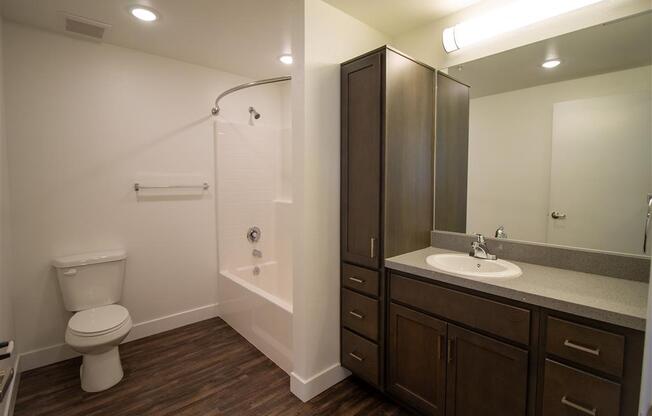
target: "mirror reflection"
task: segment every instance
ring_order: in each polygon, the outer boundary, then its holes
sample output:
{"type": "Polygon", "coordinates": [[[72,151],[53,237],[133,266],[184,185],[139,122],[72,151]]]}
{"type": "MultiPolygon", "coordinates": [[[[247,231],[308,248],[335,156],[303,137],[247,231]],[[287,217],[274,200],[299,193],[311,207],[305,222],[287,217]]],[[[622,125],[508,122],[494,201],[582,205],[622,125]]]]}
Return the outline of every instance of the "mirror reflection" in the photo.
{"type": "MultiPolygon", "coordinates": [[[[470,87],[468,138],[468,176],[466,194],[466,229],[448,229],[436,220],[435,228],[450,231],[476,233],[513,239],[633,254],[644,254],[645,226],[652,202],[652,131],[651,126],[652,42],[652,13],[641,15],[582,30],[449,68],[447,74],[470,87]]],[[[651,245],[648,240],[645,249],[649,255],[651,245]]]]}

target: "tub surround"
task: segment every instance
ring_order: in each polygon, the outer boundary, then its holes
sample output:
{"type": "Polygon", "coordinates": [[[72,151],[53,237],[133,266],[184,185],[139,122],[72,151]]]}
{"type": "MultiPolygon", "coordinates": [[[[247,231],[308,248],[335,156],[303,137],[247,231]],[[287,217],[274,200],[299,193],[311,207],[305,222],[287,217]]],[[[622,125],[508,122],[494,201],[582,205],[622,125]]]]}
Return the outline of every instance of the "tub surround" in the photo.
{"type": "MultiPolygon", "coordinates": [[[[598,275],[607,276],[647,283],[649,280],[650,258],[646,256],[606,252],[588,249],[566,247],[540,243],[485,237],[490,250],[500,258],[510,260],[598,275]]],[[[466,252],[476,237],[474,235],[435,230],[431,232],[431,245],[443,249],[466,252]]]]}
{"type": "Polygon", "coordinates": [[[523,275],[517,279],[499,281],[475,280],[448,275],[438,271],[426,263],[428,255],[444,253],[456,253],[454,251],[433,247],[423,249],[386,259],[384,267],[436,281],[482,292],[559,311],[641,331],[645,330],[645,321],[647,302],[648,284],[641,282],[570,270],[533,264],[517,261],[512,261],[522,269],[523,275]]]}

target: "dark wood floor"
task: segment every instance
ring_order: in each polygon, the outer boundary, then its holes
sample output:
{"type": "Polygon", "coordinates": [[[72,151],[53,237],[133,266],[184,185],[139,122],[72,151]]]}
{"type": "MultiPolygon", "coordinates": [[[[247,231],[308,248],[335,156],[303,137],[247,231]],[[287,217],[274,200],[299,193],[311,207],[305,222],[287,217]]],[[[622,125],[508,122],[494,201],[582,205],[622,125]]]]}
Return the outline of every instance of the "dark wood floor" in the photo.
{"type": "Polygon", "coordinates": [[[352,378],[347,379],[305,404],[289,392],[289,376],[262,354],[222,320],[216,318],[125,344],[120,347],[125,377],[118,385],[105,392],[92,394],[83,392],[80,387],[79,378],[80,357],[24,373],[21,379],[15,411],[15,416],[55,416],[195,415],[409,415],[363,383],[352,378]]]}

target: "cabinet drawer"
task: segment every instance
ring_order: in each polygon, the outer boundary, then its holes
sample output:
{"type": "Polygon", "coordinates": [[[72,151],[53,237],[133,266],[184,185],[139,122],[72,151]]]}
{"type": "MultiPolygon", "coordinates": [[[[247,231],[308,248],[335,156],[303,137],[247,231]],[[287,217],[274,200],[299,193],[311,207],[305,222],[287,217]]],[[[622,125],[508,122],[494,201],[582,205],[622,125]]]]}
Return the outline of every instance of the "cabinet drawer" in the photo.
{"type": "Polygon", "coordinates": [[[618,416],[620,403],[620,385],[616,383],[597,377],[550,360],[546,360],[544,381],[543,416],[618,416]]]}
{"type": "Polygon", "coordinates": [[[546,352],[574,362],[618,377],[622,376],[625,343],[624,336],[567,321],[552,317],[547,317],[547,329],[546,352]]]}
{"type": "Polygon", "coordinates": [[[361,378],[375,385],[379,384],[379,354],[377,345],[345,329],[342,329],[341,352],[341,357],[342,365],[361,378]]]}
{"type": "Polygon", "coordinates": [[[354,289],[372,296],[378,296],[379,292],[379,272],[344,263],[342,265],[342,286],[347,288],[354,289]]]}
{"type": "Polygon", "coordinates": [[[375,341],[378,341],[378,317],[379,301],[356,293],[346,289],[342,289],[341,306],[341,319],[342,325],[350,329],[375,341]]]}
{"type": "Polygon", "coordinates": [[[497,302],[443,287],[394,274],[391,274],[391,299],[401,302],[434,314],[526,345],[529,344],[530,320],[530,311],[525,309],[497,302]]]}

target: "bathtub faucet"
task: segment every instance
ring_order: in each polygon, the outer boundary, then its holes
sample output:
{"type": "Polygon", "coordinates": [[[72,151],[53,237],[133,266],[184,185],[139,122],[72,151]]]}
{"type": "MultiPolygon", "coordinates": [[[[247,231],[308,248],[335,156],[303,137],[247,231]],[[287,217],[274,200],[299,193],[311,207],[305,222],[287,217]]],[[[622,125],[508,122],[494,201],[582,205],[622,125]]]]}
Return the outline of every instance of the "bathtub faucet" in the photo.
{"type": "Polygon", "coordinates": [[[257,249],[253,249],[252,254],[253,256],[257,258],[261,258],[262,257],[262,253],[261,251],[257,249]]]}

